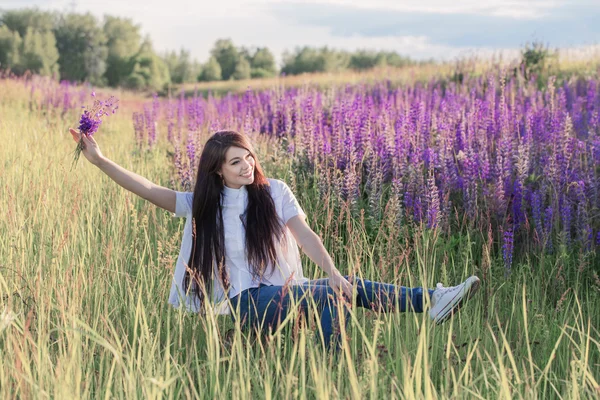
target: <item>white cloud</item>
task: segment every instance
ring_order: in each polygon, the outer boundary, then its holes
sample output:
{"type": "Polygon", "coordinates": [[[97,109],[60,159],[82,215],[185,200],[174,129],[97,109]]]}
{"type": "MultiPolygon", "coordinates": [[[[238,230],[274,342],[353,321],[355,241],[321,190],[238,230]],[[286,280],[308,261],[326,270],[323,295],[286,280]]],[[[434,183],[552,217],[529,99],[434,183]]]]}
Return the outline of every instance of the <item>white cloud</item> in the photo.
{"type": "MultiPolygon", "coordinates": [[[[353,50],[363,48],[378,50],[393,50],[405,55],[420,59],[431,57],[449,59],[476,51],[467,46],[442,45],[433,42],[421,33],[410,32],[396,36],[381,34],[370,37],[363,35],[335,36],[330,27],[309,25],[276,16],[271,10],[274,4],[300,4],[291,0],[228,0],[208,1],[186,0],[104,0],[100,1],[80,0],[0,0],[0,8],[19,8],[27,6],[37,6],[43,9],[65,11],[73,9],[78,12],[90,12],[100,18],[105,14],[128,17],[141,26],[143,34],[149,35],[158,51],[173,50],[184,48],[190,50],[193,56],[203,63],[208,58],[210,49],[218,38],[231,38],[236,45],[268,47],[280,61],[283,50],[292,50],[298,46],[327,46],[340,49],[353,50]]],[[[465,13],[478,15],[501,16],[519,19],[540,19],[558,7],[564,7],[567,0],[463,0],[456,2],[444,0],[344,0],[308,0],[301,4],[350,6],[366,9],[384,9],[409,12],[453,14],[465,13]]],[[[480,54],[488,54],[499,51],[498,47],[482,45],[475,50],[480,54]]]]}
{"type": "MultiPolygon", "coordinates": [[[[550,10],[562,5],[567,4],[567,0],[462,0],[458,1],[438,0],[421,0],[419,1],[409,0],[329,0],[325,1],[315,0],[302,1],[303,4],[331,4],[355,7],[366,9],[386,9],[398,11],[417,12],[446,13],[450,14],[457,13],[467,13],[484,15],[507,16],[517,18],[541,18],[550,10]]],[[[272,3],[294,3],[294,0],[284,0],[272,3]]]]}

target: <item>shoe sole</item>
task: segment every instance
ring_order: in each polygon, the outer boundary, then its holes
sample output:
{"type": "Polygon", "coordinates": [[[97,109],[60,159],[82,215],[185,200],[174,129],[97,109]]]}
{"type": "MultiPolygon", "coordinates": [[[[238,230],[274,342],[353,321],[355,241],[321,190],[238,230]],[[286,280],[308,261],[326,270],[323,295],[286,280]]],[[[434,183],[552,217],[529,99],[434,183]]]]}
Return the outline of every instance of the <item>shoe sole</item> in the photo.
{"type": "Polygon", "coordinates": [[[473,282],[468,290],[468,293],[465,295],[441,317],[436,321],[436,325],[440,325],[446,321],[457,312],[458,312],[467,299],[468,301],[478,290],[480,286],[480,280],[478,279],[473,282]]]}

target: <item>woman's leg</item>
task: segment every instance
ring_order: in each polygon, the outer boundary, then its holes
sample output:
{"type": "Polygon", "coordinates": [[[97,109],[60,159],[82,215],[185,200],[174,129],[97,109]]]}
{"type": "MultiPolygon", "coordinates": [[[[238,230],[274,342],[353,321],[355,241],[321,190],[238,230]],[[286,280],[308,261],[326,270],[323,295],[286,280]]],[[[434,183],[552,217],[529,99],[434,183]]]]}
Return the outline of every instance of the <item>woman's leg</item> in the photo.
{"type": "Polygon", "coordinates": [[[301,312],[307,312],[311,301],[315,301],[320,317],[320,323],[324,338],[324,347],[329,348],[332,340],[339,346],[339,318],[336,297],[333,289],[327,285],[320,285],[308,282],[302,285],[280,286],[272,286],[262,285],[258,288],[252,288],[244,291],[231,300],[234,307],[231,318],[236,319],[237,309],[239,304],[239,316],[242,324],[265,331],[276,328],[285,319],[294,301],[301,312]]]}
{"type": "MultiPolygon", "coordinates": [[[[330,347],[332,340],[339,349],[339,314],[336,294],[328,283],[328,278],[309,281],[302,285],[294,285],[287,287],[262,285],[258,288],[248,289],[231,299],[233,308],[231,316],[235,320],[239,314],[242,324],[265,330],[276,328],[287,315],[294,299],[303,313],[307,311],[311,301],[315,301],[320,315],[320,321],[326,348],[330,347]]],[[[374,282],[356,277],[344,277],[357,285],[356,305],[369,309],[380,309],[386,312],[394,309],[397,304],[400,311],[424,312],[423,294],[427,292],[431,299],[430,317],[437,323],[442,323],[459,309],[465,299],[470,298],[479,288],[479,279],[474,275],[458,286],[445,288],[439,283],[437,289],[408,288],[386,283],[374,282]]],[[[341,309],[347,314],[347,310],[342,305],[341,309]]]]}
{"type": "MultiPolygon", "coordinates": [[[[357,305],[369,309],[380,309],[384,311],[391,311],[397,303],[403,313],[405,311],[424,312],[423,294],[427,292],[431,300],[429,314],[430,318],[437,324],[443,323],[460,309],[465,301],[471,298],[478,290],[481,282],[477,276],[471,276],[457,286],[445,287],[439,282],[436,289],[408,288],[385,283],[374,282],[367,280],[362,280],[355,276],[351,277],[345,276],[348,281],[357,283],[357,305]]],[[[315,284],[322,285],[328,285],[328,278],[311,281],[315,284]]]]}
{"type": "MultiPolygon", "coordinates": [[[[367,280],[362,280],[356,276],[343,276],[353,284],[356,280],[357,286],[357,306],[369,309],[380,309],[385,312],[392,311],[397,304],[401,312],[409,311],[418,312],[424,312],[424,307],[423,294],[428,292],[431,297],[434,290],[430,289],[425,290],[419,287],[415,288],[409,288],[386,283],[375,282],[367,280]]],[[[312,280],[310,284],[319,285],[328,285],[328,278],[322,278],[324,279],[312,280]]]]}

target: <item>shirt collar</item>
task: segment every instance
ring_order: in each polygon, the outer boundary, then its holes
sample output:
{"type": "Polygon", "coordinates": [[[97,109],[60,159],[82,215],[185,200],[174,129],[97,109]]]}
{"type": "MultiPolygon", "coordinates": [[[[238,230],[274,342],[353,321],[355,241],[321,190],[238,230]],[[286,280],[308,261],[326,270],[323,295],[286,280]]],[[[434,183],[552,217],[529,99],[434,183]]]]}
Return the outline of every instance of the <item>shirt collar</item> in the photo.
{"type": "Polygon", "coordinates": [[[223,188],[223,192],[226,198],[227,197],[234,198],[234,199],[247,194],[247,190],[246,185],[242,185],[239,189],[230,188],[224,185],[223,188]]]}

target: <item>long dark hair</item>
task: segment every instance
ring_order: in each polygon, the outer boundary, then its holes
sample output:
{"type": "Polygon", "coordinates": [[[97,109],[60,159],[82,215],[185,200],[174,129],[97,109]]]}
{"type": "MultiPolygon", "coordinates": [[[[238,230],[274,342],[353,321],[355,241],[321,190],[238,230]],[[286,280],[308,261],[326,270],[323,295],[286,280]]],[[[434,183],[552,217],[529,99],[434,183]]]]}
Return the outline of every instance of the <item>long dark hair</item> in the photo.
{"type": "Polygon", "coordinates": [[[213,277],[213,262],[216,262],[219,277],[225,290],[230,287],[225,264],[223,217],[221,202],[224,185],[222,178],[217,174],[226,159],[226,151],[232,146],[246,149],[255,160],[254,181],[247,186],[248,204],[242,219],[245,230],[245,243],[246,255],[253,278],[260,279],[264,274],[268,265],[271,264],[271,274],[274,270],[276,262],[276,250],[285,233],[284,227],[278,217],[274,202],[269,191],[269,183],[256,156],[251,144],[245,136],[237,132],[224,130],[215,132],[205,144],[200,158],[194,191],[192,213],[192,248],[183,283],[186,294],[193,283],[191,291],[202,301],[204,288],[210,297],[213,277]]]}

